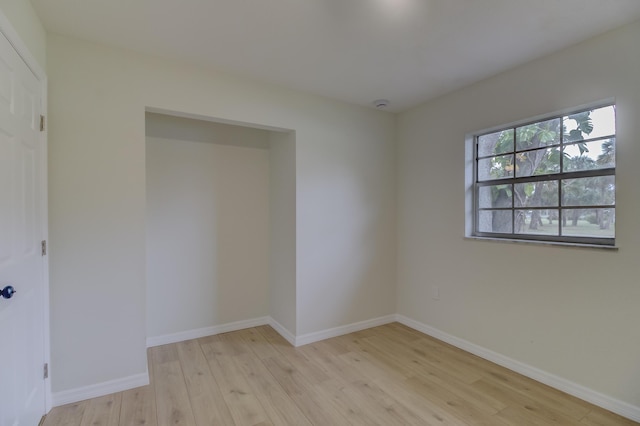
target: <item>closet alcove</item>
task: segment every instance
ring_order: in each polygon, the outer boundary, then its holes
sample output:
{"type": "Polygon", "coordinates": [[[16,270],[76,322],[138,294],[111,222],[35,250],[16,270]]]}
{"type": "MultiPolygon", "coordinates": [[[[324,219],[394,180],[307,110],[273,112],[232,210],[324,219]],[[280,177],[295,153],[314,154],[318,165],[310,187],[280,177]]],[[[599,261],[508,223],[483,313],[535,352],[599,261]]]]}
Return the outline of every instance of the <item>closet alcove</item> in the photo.
{"type": "Polygon", "coordinates": [[[148,347],[210,334],[234,324],[260,322],[272,317],[294,332],[295,325],[295,133],[151,112],[146,112],[146,219],[147,333],[148,347]]]}

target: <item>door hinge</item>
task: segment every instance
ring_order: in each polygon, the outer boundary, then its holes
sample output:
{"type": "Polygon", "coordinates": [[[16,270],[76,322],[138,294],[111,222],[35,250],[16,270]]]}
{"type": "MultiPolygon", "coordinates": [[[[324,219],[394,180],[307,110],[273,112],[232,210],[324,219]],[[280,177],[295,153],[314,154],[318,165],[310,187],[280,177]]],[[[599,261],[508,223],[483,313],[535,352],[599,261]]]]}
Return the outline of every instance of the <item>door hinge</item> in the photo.
{"type": "Polygon", "coordinates": [[[46,240],[43,240],[41,243],[41,255],[44,256],[47,254],[47,244],[46,240]]]}
{"type": "Polygon", "coordinates": [[[40,130],[41,132],[45,130],[45,116],[41,115],[40,116],[40,130]]]}
{"type": "Polygon", "coordinates": [[[49,370],[48,363],[45,363],[44,366],[44,379],[48,379],[49,375],[49,370]]]}

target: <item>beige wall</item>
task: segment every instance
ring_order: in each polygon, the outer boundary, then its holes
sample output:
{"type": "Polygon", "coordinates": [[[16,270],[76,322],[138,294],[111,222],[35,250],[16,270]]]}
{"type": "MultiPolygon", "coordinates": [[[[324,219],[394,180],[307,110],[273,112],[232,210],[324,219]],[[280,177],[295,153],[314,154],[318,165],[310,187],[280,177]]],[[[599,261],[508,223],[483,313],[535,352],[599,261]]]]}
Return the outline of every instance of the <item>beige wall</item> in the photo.
{"type": "Polygon", "coordinates": [[[141,55],[49,33],[48,40],[50,104],[49,132],[51,273],[52,311],[52,361],[54,393],[145,372],[146,304],[145,107],[151,107],[295,131],[296,181],[296,333],[308,333],[393,313],[395,309],[395,115],[307,95],[176,62],[141,55]]]}
{"type": "Polygon", "coordinates": [[[33,57],[42,69],[46,70],[47,65],[46,60],[46,33],[44,28],[30,2],[26,0],[0,0],[0,9],[9,21],[20,37],[33,57]]]}
{"type": "Polygon", "coordinates": [[[640,207],[640,144],[637,139],[640,134],[640,23],[636,23],[497,76],[399,115],[399,190],[398,312],[450,334],[636,406],[640,406],[640,335],[637,328],[640,323],[640,223],[637,218],[640,207]],[[615,97],[618,108],[617,157],[617,251],[500,243],[464,239],[465,213],[465,134],[490,127],[604,99],[615,97]],[[440,300],[432,299],[432,285],[440,288],[440,300]]]}
{"type": "Polygon", "coordinates": [[[147,337],[157,337],[269,315],[268,293],[269,233],[269,131],[177,118],[156,114],[146,114],[146,223],[147,295],[147,337]]]}

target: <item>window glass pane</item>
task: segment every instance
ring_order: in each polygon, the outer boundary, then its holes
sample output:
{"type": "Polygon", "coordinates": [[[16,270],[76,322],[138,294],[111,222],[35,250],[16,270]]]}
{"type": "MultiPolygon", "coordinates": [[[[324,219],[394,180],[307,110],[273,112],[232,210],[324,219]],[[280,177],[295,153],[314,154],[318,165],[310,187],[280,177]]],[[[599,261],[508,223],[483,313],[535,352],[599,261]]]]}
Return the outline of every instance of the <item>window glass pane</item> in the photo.
{"type": "Polygon", "coordinates": [[[558,173],[560,170],[560,151],[559,147],[554,147],[518,153],[516,155],[516,177],[522,177],[547,174],[558,173]]]}
{"type": "Polygon", "coordinates": [[[490,186],[478,187],[478,208],[508,208],[512,207],[512,198],[513,194],[512,185],[494,185],[490,186]]]}
{"type": "Polygon", "coordinates": [[[593,177],[563,180],[562,193],[563,206],[614,205],[615,203],[615,176],[598,176],[593,177]]]}
{"type": "Polygon", "coordinates": [[[592,111],[591,115],[593,126],[593,131],[589,134],[589,138],[605,137],[606,136],[615,135],[616,131],[615,126],[615,106],[607,106],[592,111]]]}
{"type": "Polygon", "coordinates": [[[562,213],[562,235],[567,236],[595,237],[606,238],[615,238],[615,208],[603,208],[601,209],[565,209],[562,213]]]}
{"type": "Polygon", "coordinates": [[[553,209],[547,210],[539,210],[515,210],[515,220],[514,233],[519,234],[525,234],[546,235],[559,236],[559,215],[558,210],[553,209]]]}
{"type": "Polygon", "coordinates": [[[555,117],[520,126],[515,126],[476,137],[475,187],[475,232],[482,234],[493,234],[497,237],[549,241],[573,242],[592,241],[598,238],[607,238],[607,244],[614,240],[616,143],[615,106],[607,106],[555,117]]]}
{"type": "Polygon", "coordinates": [[[514,207],[557,207],[559,204],[558,181],[545,181],[521,183],[514,185],[514,207]]]}
{"type": "Polygon", "coordinates": [[[560,143],[560,118],[555,118],[550,120],[540,122],[516,128],[516,146],[517,150],[531,149],[558,144],[560,143]]]}
{"type": "Polygon", "coordinates": [[[492,210],[494,211],[480,210],[478,216],[478,231],[485,233],[512,233],[512,210],[492,210]]]}
{"type": "Polygon", "coordinates": [[[615,135],[615,110],[614,106],[609,106],[587,111],[566,116],[563,121],[564,125],[564,142],[581,141],[579,140],[615,135]]]}
{"type": "Polygon", "coordinates": [[[480,157],[501,154],[513,151],[513,129],[509,129],[478,137],[478,156],[480,157]]]}
{"type": "Polygon", "coordinates": [[[591,142],[581,142],[564,146],[563,172],[587,170],[615,167],[615,138],[595,141],[591,142]]]}
{"type": "Polygon", "coordinates": [[[513,177],[513,155],[504,155],[478,160],[478,180],[481,181],[490,180],[508,177],[513,177]]]}

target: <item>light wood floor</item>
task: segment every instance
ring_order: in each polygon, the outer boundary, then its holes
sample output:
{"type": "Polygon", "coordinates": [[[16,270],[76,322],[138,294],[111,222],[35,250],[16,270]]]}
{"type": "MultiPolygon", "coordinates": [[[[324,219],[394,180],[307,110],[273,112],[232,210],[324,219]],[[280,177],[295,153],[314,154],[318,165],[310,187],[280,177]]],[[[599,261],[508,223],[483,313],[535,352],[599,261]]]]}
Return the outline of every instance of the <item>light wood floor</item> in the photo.
{"type": "Polygon", "coordinates": [[[596,426],[638,425],[633,422],[483,360],[397,323],[393,323],[308,345],[294,349],[268,325],[149,349],[151,385],[53,409],[44,422],[44,426],[204,425],[324,425],[489,425],[493,426],[564,425],[596,426]]]}

